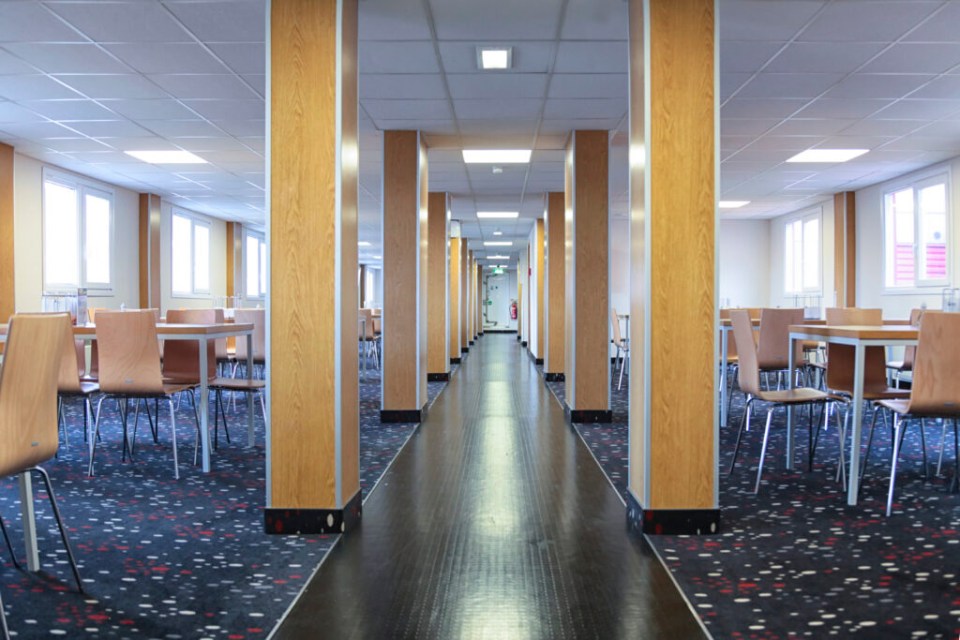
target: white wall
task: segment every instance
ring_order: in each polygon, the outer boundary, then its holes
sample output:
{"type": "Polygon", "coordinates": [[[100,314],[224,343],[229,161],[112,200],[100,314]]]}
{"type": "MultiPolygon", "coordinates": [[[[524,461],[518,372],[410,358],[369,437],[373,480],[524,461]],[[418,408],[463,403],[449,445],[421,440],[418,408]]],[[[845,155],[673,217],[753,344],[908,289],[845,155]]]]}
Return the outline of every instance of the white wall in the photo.
{"type": "Polygon", "coordinates": [[[821,209],[821,318],[824,308],[834,306],[836,299],[836,293],[833,288],[834,282],[834,208],[832,198],[820,203],[773,219],[769,221],[769,297],[767,304],[772,307],[793,307],[796,303],[794,296],[787,296],[785,292],[784,246],[785,242],[785,226],[787,222],[817,209],[821,209]]]}
{"type": "Polygon", "coordinates": [[[521,336],[521,341],[528,341],[528,329],[529,325],[527,319],[529,313],[528,278],[528,261],[526,248],[522,247],[519,252],[518,269],[517,267],[516,276],[522,286],[521,292],[522,300],[518,300],[518,304],[520,308],[520,325],[518,330],[521,336]]]}
{"type": "Polygon", "coordinates": [[[765,307],[770,305],[771,283],[770,245],[771,239],[770,220],[722,220],[719,224],[718,269],[719,289],[717,295],[719,306],[744,307],[765,307]]]}
{"type": "MultiPolygon", "coordinates": [[[[609,305],[611,310],[615,309],[619,315],[630,312],[630,225],[628,219],[614,218],[610,217],[608,224],[608,289],[609,305]]],[[[621,323],[621,335],[626,339],[626,323],[621,323]]],[[[617,351],[614,345],[610,344],[610,356],[614,357],[617,351]]],[[[608,329],[612,340],[612,318],[608,329]]]]}
{"type": "MultiPolygon", "coordinates": [[[[161,266],[161,310],[165,313],[167,309],[192,308],[208,308],[217,304],[222,304],[222,300],[216,300],[226,295],[226,225],[224,221],[208,217],[181,207],[177,208],[210,224],[210,294],[201,296],[174,295],[171,290],[172,236],[172,217],[173,205],[163,200],[161,206],[160,262],[161,266]]],[[[250,302],[254,305],[263,305],[263,300],[250,302]]]]}
{"type": "Polygon", "coordinates": [[[960,165],[960,157],[856,192],[857,258],[857,305],[862,307],[883,308],[884,318],[907,319],[912,308],[918,308],[923,304],[932,309],[940,309],[942,305],[942,287],[901,293],[884,293],[883,272],[883,238],[882,205],[883,192],[895,183],[920,177],[932,173],[942,173],[945,169],[951,174],[949,199],[948,232],[952,238],[951,246],[953,250],[948,272],[954,287],[960,286],[960,256],[957,251],[960,245],[960,165]]]}
{"type": "MultiPolygon", "coordinates": [[[[40,311],[43,288],[42,182],[43,163],[27,156],[14,154],[14,232],[15,254],[15,303],[17,312],[40,311]]],[[[88,303],[90,307],[120,308],[121,303],[134,308],[139,304],[139,198],[137,193],[54,167],[61,172],[74,175],[114,193],[114,224],[112,277],[114,281],[112,295],[91,297],[88,303]]]]}
{"type": "Polygon", "coordinates": [[[507,270],[503,274],[496,276],[484,274],[484,298],[491,300],[492,304],[485,307],[486,313],[484,320],[484,327],[501,330],[516,330],[517,320],[510,320],[510,303],[516,299],[517,285],[517,272],[513,270],[507,270]]]}

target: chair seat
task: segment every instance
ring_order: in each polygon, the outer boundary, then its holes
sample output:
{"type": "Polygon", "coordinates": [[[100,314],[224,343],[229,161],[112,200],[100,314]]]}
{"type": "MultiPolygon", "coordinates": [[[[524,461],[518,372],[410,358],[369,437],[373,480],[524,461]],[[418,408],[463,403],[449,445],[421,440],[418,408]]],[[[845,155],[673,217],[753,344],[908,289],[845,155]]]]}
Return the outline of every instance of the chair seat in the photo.
{"type": "Polygon", "coordinates": [[[886,363],[886,368],[901,371],[908,371],[912,370],[912,365],[908,365],[901,361],[890,361],[886,363]]]}
{"type": "Polygon", "coordinates": [[[258,379],[234,378],[216,378],[210,382],[210,389],[216,389],[232,391],[256,391],[265,388],[265,381],[258,379]]]}
{"type": "MultiPolygon", "coordinates": [[[[909,399],[911,391],[907,389],[898,389],[881,385],[865,386],[863,393],[863,400],[873,401],[903,399],[909,399]]],[[[853,395],[852,390],[840,389],[831,389],[831,391],[843,395],[845,400],[849,400],[853,395]]]]}
{"type": "Polygon", "coordinates": [[[773,391],[764,391],[757,395],[757,398],[762,401],[783,404],[800,404],[836,400],[837,397],[819,390],[806,387],[773,391]]]}
{"type": "Polygon", "coordinates": [[[880,400],[877,404],[890,410],[902,415],[906,415],[908,413],[909,403],[909,398],[905,399],[888,399],[880,400]]]}
{"type": "Polygon", "coordinates": [[[62,391],[58,392],[60,396],[71,397],[87,396],[99,392],[99,384],[96,382],[80,380],[80,390],[62,391]]]}

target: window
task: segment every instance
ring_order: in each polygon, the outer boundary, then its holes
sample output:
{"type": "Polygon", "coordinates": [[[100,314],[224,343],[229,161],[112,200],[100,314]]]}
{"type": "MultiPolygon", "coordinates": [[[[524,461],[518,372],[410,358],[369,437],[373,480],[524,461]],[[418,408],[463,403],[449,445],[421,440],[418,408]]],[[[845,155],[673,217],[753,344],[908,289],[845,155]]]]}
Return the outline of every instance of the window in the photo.
{"type": "Polygon", "coordinates": [[[112,286],[113,206],[113,194],[67,174],[43,170],[43,214],[44,288],[49,291],[84,288],[92,292],[109,292],[112,286]]]}
{"type": "Polygon", "coordinates": [[[266,293],[266,246],[263,235],[247,231],[245,235],[244,254],[246,294],[247,298],[263,298],[266,293]]]}
{"type": "Polygon", "coordinates": [[[885,285],[887,289],[909,289],[928,286],[942,286],[948,283],[947,177],[943,174],[901,186],[884,194],[884,261],[885,285]]]}
{"type": "Polygon", "coordinates": [[[785,293],[790,294],[819,293],[821,289],[820,262],[820,237],[821,215],[819,211],[791,220],[785,226],[785,293]]]}
{"type": "Polygon", "coordinates": [[[210,293],[210,225],[181,211],[175,210],[172,216],[172,261],[171,265],[172,277],[172,294],[177,295],[201,295],[210,293]]]}

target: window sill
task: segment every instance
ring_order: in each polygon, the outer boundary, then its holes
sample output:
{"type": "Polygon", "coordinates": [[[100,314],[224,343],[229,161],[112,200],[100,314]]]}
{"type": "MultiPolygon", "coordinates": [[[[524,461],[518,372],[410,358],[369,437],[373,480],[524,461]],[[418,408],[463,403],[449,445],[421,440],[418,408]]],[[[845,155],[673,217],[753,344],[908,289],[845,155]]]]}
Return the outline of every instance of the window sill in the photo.
{"type": "Polygon", "coordinates": [[[927,295],[941,295],[944,288],[950,288],[951,284],[943,284],[945,285],[940,285],[928,287],[899,288],[895,289],[885,289],[882,291],[882,295],[887,296],[907,296],[912,295],[916,296],[927,295]]]}
{"type": "Polygon", "coordinates": [[[201,299],[212,300],[214,296],[210,293],[197,293],[193,294],[187,293],[171,293],[171,299],[195,299],[193,300],[201,299]]]}

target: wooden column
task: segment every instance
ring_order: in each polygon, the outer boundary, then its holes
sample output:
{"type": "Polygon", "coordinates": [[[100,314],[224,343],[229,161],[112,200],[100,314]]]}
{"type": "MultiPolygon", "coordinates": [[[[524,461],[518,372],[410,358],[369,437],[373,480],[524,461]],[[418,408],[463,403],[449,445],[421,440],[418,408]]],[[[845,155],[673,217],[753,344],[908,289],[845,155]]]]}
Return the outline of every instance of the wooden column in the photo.
{"type": "Polygon", "coordinates": [[[544,246],[544,288],[545,306],[544,325],[545,329],[544,346],[544,373],[547,381],[558,381],[564,379],[565,353],[565,251],[564,247],[565,229],[565,193],[552,192],[547,194],[547,202],[544,220],[545,241],[544,246]]]}
{"type": "Polygon", "coordinates": [[[528,262],[529,252],[525,246],[519,253],[517,274],[518,286],[518,334],[522,347],[528,347],[528,324],[527,320],[528,312],[528,306],[527,301],[529,288],[528,281],[528,262]]]}
{"type": "Polygon", "coordinates": [[[428,350],[428,380],[441,381],[449,380],[450,363],[449,334],[449,275],[448,271],[449,255],[448,195],[444,192],[429,193],[428,206],[428,233],[429,241],[427,275],[428,280],[427,295],[428,310],[427,315],[428,350]]]}
{"type": "Polygon", "coordinates": [[[0,142],[0,322],[6,323],[11,315],[15,313],[16,306],[15,299],[15,254],[14,231],[14,147],[0,142]]]}
{"type": "Polygon", "coordinates": [[[523,307],[523,293],[524,291],[522,273],[523,273],[522,256],[520,261],[518,259],[517,280],[517,297],[516,301],[517,305],[517,340],[523,343],[523,325],[522,321],[525,310],[523,307]]]}
{"type": "Polygon", "coordinates": [[[715,532],[719,525],[718,492],[717,332],[716,283],[716,252],[718,143],[716,37],[716,0],[629,0],[630,58],[630,160],[631,280],[629,437],[630,441],[628,521],[643,533],[688,534],[715,532]]]}
{"type": "Polygon", "coordinates": [[[842,192],[834,195],[834,249],[835,253],[834,268],[834,290],[836,294],[835,307],[856,307],[856,207],[855,192],[842,192]]]}
{"type": "Polygon", "coordinates": [[[462,238],[460,243],[461,257],[461,286],[460,290],[461,344],[461,353],[468,353],[471,342],[470,337],[470,317],[469,313],[470,305],[469,301],[471,288],[470,283],[470,268],[472,251],[471,253],[468,248],[468,242],[466,238],[462,238]]]}
{"type": "Polygon", "coordinates": [[[449,259],[450,257],[449,278],[449,336],[450,364],[459,364],[461,360],[462,333],[461,328],[462,315],[461,310],[461,285],[462,277],[461,273],[462,257],[461,246],[462,240],[458,237],[450,238],[449,259]]]}
{"type": "Polygon", "coordinates": [[[534,234],[534,242],[531,248],[531,256],[532,274],[531,278],[532,296],[536,310],[535,317],[532,318],[530,350],[533,354],[536,364],[544,364],[545,340],[545,293],[544,234],[545,228],[543,219],[536,219],[534,234]]]}
{"type": "Polygon", "coordinates": [[[139,304],[141,308],[160,308],[161,304],[160,281],[160,239],[161,217],[161,196],[153,194],[141,193],[139,197],[139,304]]]}
{"type": "Polygon", "coordinates": [[[572,422],[611,422],[609,401],[610,387],[608,272],[608,131],[574,131],[567,149],[566,168],[567,205],[565,215],[566,334],[565,369],[567,411],[572,422]]]}
{"type": "Polygon", "coordinates": [[[384,272],[390,275],[384,284],[383,363],[383,377],[381,422],[420,422],[426,399],[427,367],[427,240],[427,172],[426,149],[419,132],[413,131],[385,131],[384,135],[383,206],[382,228],[384,241],[383,256],[384,272]]]}
{"type": "Polygon", "coordinates": [[[360,308],[365,308],[366,298],[367,300],[366,284],[367,266],[362,264],[359,266],[358,277],[358,299],[360,308]]]}
{"type": "Polygon", "coordinates": [[[476,268],[477,295],[476,296],[477,305],[476,310],[476,327],[477,337],[484,336],[483,327],[484,295],[483,280],[483,268],[478,261],[476,268]]]}
{"type": "MultiPolygon", "coordinates": [[[[226,297],[235,299],[244,294],[245,286],[243,268],[243,225],[238,222],[226,222],[226,254],[225,258],[226,270],[226,297]]],[[[227,307],[241,305],[228,303],[227,307]]]]}
{"type": "Polygon", "coordinates": [[[466,312],[467,316],[467,329],[468,345],[473,347],[475,335],[475,294],[476,284],[475,271],[476,263],[473,250],[468,250],[468,254],[467,283],[466,312]]]}
{"type": "Polygon", "coordinates": [[[266,530],[272,533],[322,533],[348,531],[359,521],[361,506],[359,476],[357,270],[357,24],[357,0],[272,0],[270,7],[269,61],[271,85],[269,170],[271,175],[269,226],[270,296],[268,307],[269,399],[266,530]]]}

